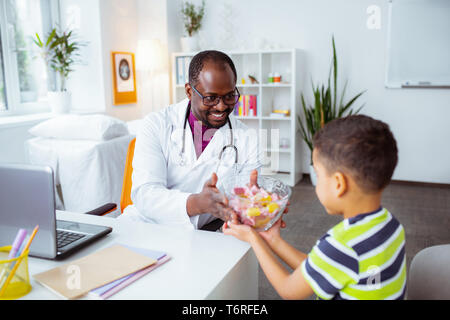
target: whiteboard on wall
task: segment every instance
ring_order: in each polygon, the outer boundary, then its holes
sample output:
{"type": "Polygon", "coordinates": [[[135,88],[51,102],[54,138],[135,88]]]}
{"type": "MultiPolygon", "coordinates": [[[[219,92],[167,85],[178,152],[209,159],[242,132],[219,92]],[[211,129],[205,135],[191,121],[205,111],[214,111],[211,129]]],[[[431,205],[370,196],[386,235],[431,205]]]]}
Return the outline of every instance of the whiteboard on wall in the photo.
{"type": "Polygon", "coordinates": [[[450,88],[450,0],[389,0],[388,36],[386,78],[385,83],[387,88],[400,88],[411,87],[450,88]]]}

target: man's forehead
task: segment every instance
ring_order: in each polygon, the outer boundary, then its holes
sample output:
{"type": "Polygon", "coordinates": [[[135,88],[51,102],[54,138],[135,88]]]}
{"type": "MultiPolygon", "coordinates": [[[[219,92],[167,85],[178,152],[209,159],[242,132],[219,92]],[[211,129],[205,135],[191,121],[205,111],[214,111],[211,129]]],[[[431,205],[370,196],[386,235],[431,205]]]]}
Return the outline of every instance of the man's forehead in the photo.
{"type": "Polygon", "coordinates": [[[198,80],[198,87],[202,89],[206,92],[215,93],[227,93],[234,90],[235,86],[235,81],[234,74],[229,66],[225,64],[221,66],[220,64],[209,63],[205,64],[199,74],[198,80]]]}
{"type": "Polygon", "coordinates": [[[203,68],[199,74],[199,82],[203,85],[211,83],[214,83],[214,73],[212,72],[208,69],[203,68]]]}

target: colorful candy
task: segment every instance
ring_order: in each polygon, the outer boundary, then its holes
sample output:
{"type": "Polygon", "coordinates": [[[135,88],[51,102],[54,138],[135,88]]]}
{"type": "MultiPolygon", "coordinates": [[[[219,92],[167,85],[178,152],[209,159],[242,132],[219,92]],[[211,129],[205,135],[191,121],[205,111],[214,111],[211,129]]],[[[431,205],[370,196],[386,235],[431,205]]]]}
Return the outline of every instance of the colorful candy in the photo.
{"type": "Polygon", "coordinates": [[[261,213],[260,209],[257,207],[250,207],[252,208],[248,208],[246,212],[247,216],[251,217],[255,217],[260,215],[261,213]]]}
{"type": "Polygon", "coordinates": [[[278,214],[281,207],[286,203],[287,199],[281,198],[277,193],[270,193],[263,189],[253,185],[254,186],[236,187],[234,188],[229,198],[229,205],[239,216],[241,223],[249,225],[255,228],[262,228],[273,218],[278,214]]]}

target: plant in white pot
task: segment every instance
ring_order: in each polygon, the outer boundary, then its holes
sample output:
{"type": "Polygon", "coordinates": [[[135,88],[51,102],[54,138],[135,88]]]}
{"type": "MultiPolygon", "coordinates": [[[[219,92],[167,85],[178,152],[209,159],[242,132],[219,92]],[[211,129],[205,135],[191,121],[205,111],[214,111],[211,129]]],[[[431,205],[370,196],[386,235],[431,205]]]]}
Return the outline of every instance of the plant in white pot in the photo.
{"type": "Polygon", "coordinates": [[[333,35],[332,40],[333,57],[326,87],[324,84],[312,85],[314,100],[312,104],[306,105],[303,93],[301,95],[301,100],[305,125],[299,115],[298,120],[302,137],[310,150],[310,164],[309,168],[312,185],[316,185],[316,175],[313,166],[312,155],[314,134],[322,128],[327,123],[337,118],[359,113],[358,112],[363,108],[364,104],[355,111],[351,109],[353,104],[365,91],[361,92],[344,104],[344,97],[348,81],[345,82],[342,93],[338,103],[337,90],[337,74],[338,76],[337,59],[334,37],[333,35]],[[332,77],[333,85],[331,85],[331,75],[332,77]]]}
{"type": "Polygon", "coordinates": [[[198,48],[198,40],[196,34],[202,25],[202,20],[204,16],[205,8],[205,4],[204,0],[202,0],[202,5],[196,8],[194,4],[187,2],[183,2],[181,10],[185,31],[187,35],[181,38],[181,46],[183,52],[195,52],[198,48]]]}
{"type": "Polygon", "coordinates": [[[79,52],[80,48],[83,44],[74,40],[74,36],[72,31],[64,32],[60,32],[53,28],[49,34],[46,41],[42,42],[38,34],[36,33],[35,43],[42,51],[42,55],[46,62],[56,73],[58,77],[57,78],[56,90],[48,92],[49,103],[53,113],[58,114],[68,113],[70,111],[71,103],[71,94],[67,89],[66,85],[69,74],[73,71],[72,67],[78,62],[76,58],[79,57],[79,52]]]}

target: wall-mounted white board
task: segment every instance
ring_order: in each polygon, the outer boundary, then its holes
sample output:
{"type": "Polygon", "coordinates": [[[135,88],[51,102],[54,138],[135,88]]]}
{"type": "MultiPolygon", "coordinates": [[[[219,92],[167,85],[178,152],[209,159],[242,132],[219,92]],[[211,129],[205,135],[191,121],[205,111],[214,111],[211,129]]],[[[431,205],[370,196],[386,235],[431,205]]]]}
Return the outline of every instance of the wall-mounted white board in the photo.
{"type": "Polygon", "coordinates": [[[389,0],[388,34],[386,76],[385,85],[389,88],[422,87],[437,88],[435,87],[450,88],[450,0],[389,0]]]}

